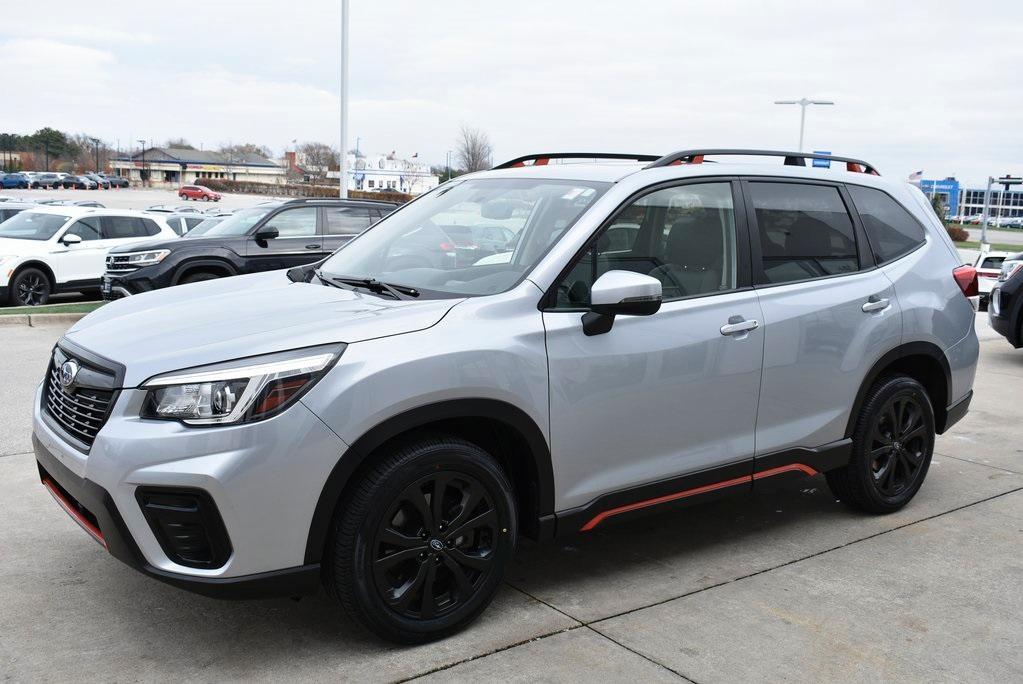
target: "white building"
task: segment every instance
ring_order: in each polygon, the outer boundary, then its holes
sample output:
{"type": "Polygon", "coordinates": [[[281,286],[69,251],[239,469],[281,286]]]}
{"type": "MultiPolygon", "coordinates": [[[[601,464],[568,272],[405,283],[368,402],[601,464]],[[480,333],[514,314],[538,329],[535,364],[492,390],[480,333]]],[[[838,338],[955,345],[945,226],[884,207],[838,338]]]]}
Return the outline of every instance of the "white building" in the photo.
{"type": "MultiPolygon", "coordinates": [[[[398,159],[393,151],[390,155],[364,156],[357,157],[353,154],[349,154],[347,160],[348,189],[367,191],[393,191],[416,195],[422,194],[436,187],[440,182],[439,176],[432,174],[428,165],[421,162],[415,156],[411,159],[398,159]]],[[[329,171],[327,177],[335,179],[339,177],[339,171],[329,171]]]]}

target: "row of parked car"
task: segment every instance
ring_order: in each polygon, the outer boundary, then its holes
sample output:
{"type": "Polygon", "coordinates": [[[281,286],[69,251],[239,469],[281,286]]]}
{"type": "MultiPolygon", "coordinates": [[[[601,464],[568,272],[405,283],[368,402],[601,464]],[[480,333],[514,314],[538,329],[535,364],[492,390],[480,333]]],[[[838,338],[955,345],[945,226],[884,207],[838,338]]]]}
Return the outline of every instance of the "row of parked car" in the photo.
{"type": "MultiPolygon", "coordinates": [[[[1007,217],[990,216],[987,222],[989,226],[1007,228],[1019,228],[1023,229],[1023,216],[1007,217]]],[[[959,224],[981,225],[982,219],[982,215],[978,214],[973,215],[953,216],[948,221],[959,224]]]]}
{"type": "MultiPolygon", "coordinates": [[[[22,306],[46,304],[52,294],[65,291],[99,291],[104,299],[115,299],[172,286],[223,277],[300,266],[322,260],[396,208],[392,202],[319,198],[267,202],[234,211],[213,207],[203,211],[194,205],[157,205],[142,211],[83,206],[87,201],[49,201],[46,205],[0,200],[0,301],[22,306]]],[[[489,224],[458,225],[458,215],[448,217],[449,224],[424,226],[396,241],[382,258],[390,270],[463,267],[499,262],[515,244],[517,234],[506,223],[513,210],[507,208],[489,224]]]]}
{"type": "Polygon", "coordinates": [[[72,174],[61,172],[22,172],[0,174],[0,189],[109,189],[129,186],[128,179],[117,176],[103,173],[72,174]]]}

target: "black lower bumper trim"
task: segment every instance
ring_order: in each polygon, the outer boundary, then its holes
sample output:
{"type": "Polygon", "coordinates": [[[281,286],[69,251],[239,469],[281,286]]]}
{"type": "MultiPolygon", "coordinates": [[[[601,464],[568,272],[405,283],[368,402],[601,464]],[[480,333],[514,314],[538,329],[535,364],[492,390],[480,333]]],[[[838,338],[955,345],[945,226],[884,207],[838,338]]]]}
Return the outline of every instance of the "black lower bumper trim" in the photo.
{"type": "Polygon", "coordinates": [[[943,428],[942,433],[946,431],[954,425],[966,415],[969,409],[973,394],[971,389],[964,398],[946,409],[946,420],[943,428]]]}
{"type": "Polygon", "coordinates": [[[209,597],[224,599],[247,599],[298,596],[315,593],[319,586],[320,564],[311,564],[239,577],[199,577],[170,572],[154,567],[146,561],[123,521],[110,494],[95,482],[79,477],[66,467],[33,435],[32,441],[41,476],[54,481],[94,516],[103,539],[111,555],[140,572],[170,585],[209,597]]]}

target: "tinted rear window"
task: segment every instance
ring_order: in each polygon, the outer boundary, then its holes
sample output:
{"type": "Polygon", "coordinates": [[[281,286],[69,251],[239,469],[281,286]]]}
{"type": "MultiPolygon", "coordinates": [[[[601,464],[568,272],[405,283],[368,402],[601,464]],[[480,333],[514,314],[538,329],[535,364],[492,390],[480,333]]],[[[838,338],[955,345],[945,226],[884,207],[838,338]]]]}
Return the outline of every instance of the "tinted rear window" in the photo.
{"type": "Polygon", "coordinates": [[[904,255],[913,250],[924,242],[925,234],[923,226],[903,207],[887,194],[880,190],[858,186],[847,186],[861,219],[876,262],[880,264],[887,263],[904,255]]]}
{"type": "Polygon", "coordinates": [[[858,271],[858,260],[852,220],[837,188],[832,186],[789,183],[774,183],[754,182],[749,185],[756,214],[761,247],[763,268],[767,281],[771,283],[783,283],[858,271]]]}

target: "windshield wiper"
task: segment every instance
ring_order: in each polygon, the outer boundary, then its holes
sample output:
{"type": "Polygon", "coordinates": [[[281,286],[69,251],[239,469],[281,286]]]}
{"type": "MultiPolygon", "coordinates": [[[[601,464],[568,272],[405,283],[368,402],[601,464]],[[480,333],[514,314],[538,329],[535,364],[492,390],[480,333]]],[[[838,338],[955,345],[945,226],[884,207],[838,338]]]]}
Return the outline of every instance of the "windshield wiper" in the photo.
{"type": "Polygon", "coordinates": [[[388,283],[367,277],[333,276],[327,276],[316,270],[316,275],[321,281],[335,285],[339,283],[345,285],[362,287],[376,293],[386,293],[399,300],[415,298],[420,295],[419,290],[408,286],[388,283]]]}

